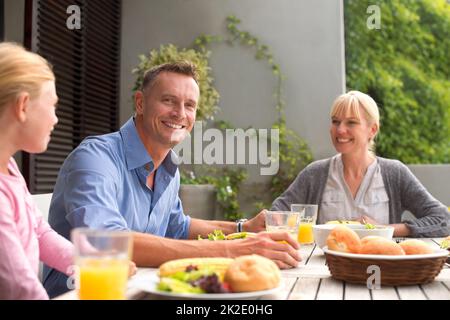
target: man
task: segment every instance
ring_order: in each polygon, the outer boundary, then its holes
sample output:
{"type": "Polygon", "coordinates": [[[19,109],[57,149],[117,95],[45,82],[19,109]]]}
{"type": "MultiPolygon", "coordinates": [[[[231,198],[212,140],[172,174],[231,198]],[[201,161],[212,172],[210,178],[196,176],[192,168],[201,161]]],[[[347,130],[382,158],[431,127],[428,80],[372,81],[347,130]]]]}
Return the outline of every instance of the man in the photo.
{"type": "MultiPolygon", "coordinates": [[[[137,265],[155,267],[168,260],[187,257],[218,256],[236,257],[240,255],[256,253],[272,259],[282,268],[295,267],[300,259],[297,242],[286,233],[261,233],[253,238],[230,241],[203,241],[178,239],[197,239],[198,234],[204,236],[216,229],[222,229],[226,234],[236,232],[236,224],[232,222],[192,219],[184,214],[178,194],[180,182],[179,171],[172,161],[175,156],[171,148],[182,141],[193,128],[200,93],[195,69],[193,65],[184,62],[161,65],[150,70],[145,74],[142,89],[135,94],[135,117],[128,120],[118,132],[85,139],[68,157],[61,168],[55,187],[49,215],[49,222],[56,231],[69,239],[71,228],[85,226],[96,228],[134,231],[133,259],[137,265]]],[[[51,297],[67,291],[67,277],[47,267],[44,272],[44,284],[51,297]]],[[[256,232],[266,229],[263,212],[242,225],[244,230],[256,232]]]]}

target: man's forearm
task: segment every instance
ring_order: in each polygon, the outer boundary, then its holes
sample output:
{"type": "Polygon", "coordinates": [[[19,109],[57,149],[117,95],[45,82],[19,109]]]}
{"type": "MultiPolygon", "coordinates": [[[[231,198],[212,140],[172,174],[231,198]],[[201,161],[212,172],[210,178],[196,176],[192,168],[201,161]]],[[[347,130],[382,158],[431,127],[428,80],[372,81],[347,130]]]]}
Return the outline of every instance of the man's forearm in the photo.
{"type": "Polygon", "coordinates": [[[197,239],[199,235],[203,237],[206,237],[208,233],[212,233],[215,230],[222,230],[224,234],[227,234],[236,232],[236,222],[218,221],[214,221],[195,219],[191,219],[191,222],[189,232],[189,239],[197,239]]]}
{"type": "Polygon", "coordinates": [[[164,262],[175,259],[195,257],[217,257],[226,256],[229,250],[225,241],[220,243],[212,241],[177,240],[141,233],[133,233],[133,260],[138,267],[157,267],[164,262]]]}

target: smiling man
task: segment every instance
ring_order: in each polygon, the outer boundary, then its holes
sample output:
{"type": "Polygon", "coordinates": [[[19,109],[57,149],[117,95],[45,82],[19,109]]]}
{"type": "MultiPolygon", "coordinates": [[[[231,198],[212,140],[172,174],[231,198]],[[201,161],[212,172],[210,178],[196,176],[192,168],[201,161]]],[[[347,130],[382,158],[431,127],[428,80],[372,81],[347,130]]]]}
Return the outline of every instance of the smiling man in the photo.
{"type": "MultiPolygon", "coordinates": [[[[214,256],[234,257],[254,253],[273,259],[281,269],[296,266],[300,260],[297,242],[286,233],[260,233],[256,236],[240,240],[226,241],[210,241],[196,240],[198,235],[204,236],[219,228],[226,234],[236,232],[236,222],[210,221],[191,218],[183,213],[182,205],[178,195],[180,180],[178,168],[172,161],[173,154],[172,147],[181,142],[193,127],[200,94],[195,66],[185,62],[159,65],[146,72],[141,90],[135,94],[136,115],[129,119],[118,132],[87,138],[68,156],[61,169],[55,187],[49,215],[49,222],[54,229],[65,237],[70,239],[70,231],[76,227],[88,227],[96,229],[125,230],[134,231],[133,259],[138,266],[157,266],[166,261],[179,258],[214,256]]],[[[44,284],[51,298],[68,290],[66,276],[52,269],[44,268],[44,284]]],[[[265,230],[264,212],[243,224],[243,230],[256,232],[265,230]]]]}

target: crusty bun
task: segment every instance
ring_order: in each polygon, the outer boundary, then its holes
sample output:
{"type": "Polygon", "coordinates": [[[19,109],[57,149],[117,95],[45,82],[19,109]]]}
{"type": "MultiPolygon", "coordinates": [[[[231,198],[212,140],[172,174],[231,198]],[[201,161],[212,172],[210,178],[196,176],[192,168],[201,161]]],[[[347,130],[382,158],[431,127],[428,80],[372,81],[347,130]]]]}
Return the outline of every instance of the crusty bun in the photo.
{"type": "MultiPolygon", "coordinates": [[[[364,239],[364,243],[361,247],[360,252],[361,254],[392,255],[405,255],[404,251],[400,245],[393,241],[385,238],[379,237],[372,237],[369,239],[364,239]]],[[[367,238],[369,237],[364,237],[367,238]]]]}
{"type": "Polygon", "coordinates": [[[367,242],[378,239],[386,239],[386,238],[379,236],[367,236],[361,239],[361,244],[362,246],[366,244],[367,242]]]}
{"type": "Polygon", "coordinates": [[[404,241],[399,244],[402,248],[404,251],[406,255],[421,254],[428,254],[433,253],[433,249],[427,244],[424,242],[420,240],[413,239],[409,239],[404,241]]]}
{"type": "Polygon", "coordinates": [[[358,253],[361,246],[361,242],[359,237],[354,231],[347,227],[343,225],[338,225],[331,231],[327,238],[327,245],[330,250],[351,253],[358,253]]]}
{"type": "Polygon", "coordinates": [[[231,264],[226,271],[224,281],[229,284],[233,292],[243,292],[265,290],[274,288],[279,285],[281,277],[279,268],[272,260],[258,255],[249,255],[236,258],[231,264]]]}

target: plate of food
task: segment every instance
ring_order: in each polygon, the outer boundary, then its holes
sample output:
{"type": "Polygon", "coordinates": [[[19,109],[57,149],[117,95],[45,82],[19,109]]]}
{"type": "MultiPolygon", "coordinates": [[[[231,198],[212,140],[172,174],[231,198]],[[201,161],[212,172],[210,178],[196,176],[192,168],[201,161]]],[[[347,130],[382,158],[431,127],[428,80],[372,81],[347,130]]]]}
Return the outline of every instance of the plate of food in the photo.
{"type": "Polygon", "coordinates": [[[267,295],[276,293],[281,287],[281,275],[278,267],[272,260],[256,255],[250,255],[236,258],[194,258],[171,260],[161,265],[158,272],[136,279],[133,286],[145,292],[151,293],[168,299],[212,299],[216,300],[239,299],[255,299],[267,295]]]}

